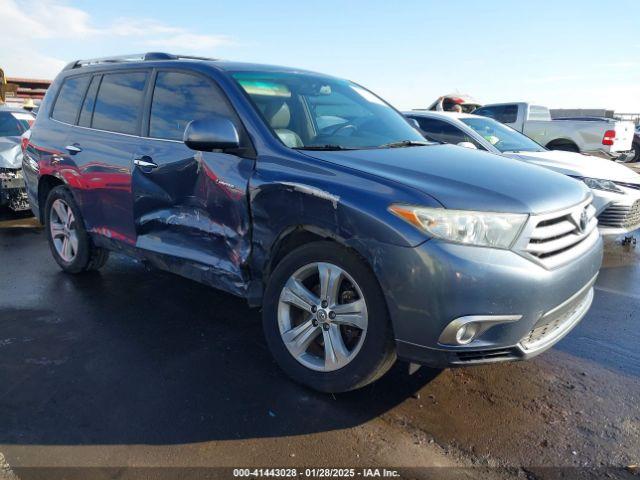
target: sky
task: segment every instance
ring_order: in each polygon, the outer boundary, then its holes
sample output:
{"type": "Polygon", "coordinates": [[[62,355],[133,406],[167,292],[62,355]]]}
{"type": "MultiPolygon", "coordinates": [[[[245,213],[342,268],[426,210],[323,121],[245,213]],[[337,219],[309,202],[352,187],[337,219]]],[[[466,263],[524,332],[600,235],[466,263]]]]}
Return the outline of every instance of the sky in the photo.
{"type": "Polygon", "coordinates": [[[494,0],[385,0],[281,0],[274,2],[255,0],[216,1],[212,0],[151,1],[135,0],[0,0],[0,66],[8,77],[52,78],[72,59],[155,51],[200,55],[233,60],[293,66],[347,78],[368,87],[400,109],[427,107],[439,95],[455,92],[469,94],[482,103],[528,101],[556,108],[609,108],[621,113],[640,111],[640,0],[522,0],[518,1],[494,0]]]}

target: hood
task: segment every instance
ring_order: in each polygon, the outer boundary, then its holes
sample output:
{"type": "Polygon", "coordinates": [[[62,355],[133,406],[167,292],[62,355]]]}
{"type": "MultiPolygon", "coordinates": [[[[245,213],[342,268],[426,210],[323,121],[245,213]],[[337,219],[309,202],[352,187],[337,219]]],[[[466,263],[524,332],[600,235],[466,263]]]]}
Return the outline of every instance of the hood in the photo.
{"type": "Polygon", "coordinates": [[[588,189],[582,183],[545,169],[492,154],[451,145],[435,145],[432,146],[384,149],[371,149],[348,151],[303,151],[309,156],[385,178],[414,188],[434,198],[447,208],[452,209],[520,213],[543,213],[573,206],[586,198],[589,194],[588,189]]]}
{"type": "Polygon", "coordinates": [[[616,182],[631,183],[640,184],[640,175],[624,165],[613,161],[593,156],[583,155],[578,153],[561,151],[543,151],[541,152],[529,152],[509,153],[504,155],[551,169],[555,171],[566,175],[595,178],[609,180],[616,182]]]}
{"type": "Polygon", "coordinates": [[[6,168],[17,169],[22,167],[22,152],[20,142],[20,137],[0,137],[0,168],[6,168]]]}

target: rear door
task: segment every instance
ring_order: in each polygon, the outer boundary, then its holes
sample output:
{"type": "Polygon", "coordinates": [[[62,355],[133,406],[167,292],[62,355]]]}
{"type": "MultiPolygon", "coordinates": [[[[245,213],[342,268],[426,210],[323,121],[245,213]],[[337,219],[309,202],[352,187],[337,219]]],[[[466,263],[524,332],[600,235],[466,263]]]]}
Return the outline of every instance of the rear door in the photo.
{"type": "Polygon", "coordinates": [[[87,228],[92,233],[131,245],[135,244],[135,232],[132,209],[133,201],[131,186],[132,159],[139,142],[146,85],[151,74],[150,70],[127,70],[106,72],[94,75],[87,90],[78,119],[78,125],[71,129],[67,141],[67,147],[77,168],[78,180],[77,196],[81,206],[87,228]]]}
{"type": "Polygon", "coordinates": [[[150,254],[155,254],[160,266],[235,293],[240,293],[246,282],[242,267],[250,252],[250,222],[247,192],[249,179],[254,169],[254,155],[242,155],[253,150],[241,124],[223,92],[210,78],[194,72],[174,69],[158,69],[155,73],[147,100],[148,107],[145,119],[145,136],[134,153],[135,164],[132,176],[136,245],[150,254]],[[186,125],[192,120],[206,118],[212,115],[226,116],[234,121],[246,148],[236,154],[217,152],[197,152],[188,148],[182,140],[186,125]]]}

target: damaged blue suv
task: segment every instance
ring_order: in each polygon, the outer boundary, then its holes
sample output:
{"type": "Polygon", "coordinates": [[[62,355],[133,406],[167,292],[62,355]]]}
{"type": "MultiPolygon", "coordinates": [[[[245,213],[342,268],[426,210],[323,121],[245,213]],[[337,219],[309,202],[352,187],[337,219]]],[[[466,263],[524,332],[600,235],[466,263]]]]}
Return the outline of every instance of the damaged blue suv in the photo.
{"type": "Polygon", "coordinates": [[[155,53],[137,56],[104,58],[72,62],[59,74],[46,95],[25,150],[23,165],[31,208],[42,221],[54,259],[64,271],[77,274],[104,266],[110,250],[125,253],[152,265],[242,297],[262,311],[266,341],[280,367],[295,380],[321,391],[338,392],[362,387],[386,373],[397,357],[436,367],[526,359],[550,347],[572,329],[589,309],[603,253],[589,190],[579,182],[544,169],[456,146],[428,143],[401,114],[371,92],[352,82],[301,70],[155,53]]]}

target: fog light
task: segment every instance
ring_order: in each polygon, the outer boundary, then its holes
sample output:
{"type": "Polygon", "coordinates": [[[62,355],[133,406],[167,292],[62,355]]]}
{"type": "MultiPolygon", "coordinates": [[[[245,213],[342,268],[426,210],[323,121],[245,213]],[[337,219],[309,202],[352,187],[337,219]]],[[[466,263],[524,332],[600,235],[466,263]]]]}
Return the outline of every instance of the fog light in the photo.
{"type": "Polygon", "coordinates": [[[456,346],[462,346],[467,345],[478,339],[489,329],[494,326],[499,324],[515,322],[521,319],[523,315],[472,315],[457,318],[448,324],[442,332],[438,341],[439,345],[456,346]]]}
{"type": "Polygon", "coordinates": [[[473,341],[477,334],[479,330],[479,325],[476,323],[467,323],[458,329],[456,333],[456,342],[461,345],[465,345],[473,341]]]}

